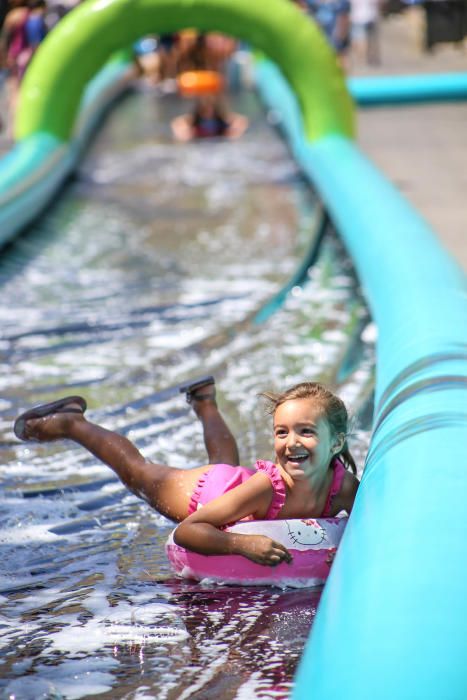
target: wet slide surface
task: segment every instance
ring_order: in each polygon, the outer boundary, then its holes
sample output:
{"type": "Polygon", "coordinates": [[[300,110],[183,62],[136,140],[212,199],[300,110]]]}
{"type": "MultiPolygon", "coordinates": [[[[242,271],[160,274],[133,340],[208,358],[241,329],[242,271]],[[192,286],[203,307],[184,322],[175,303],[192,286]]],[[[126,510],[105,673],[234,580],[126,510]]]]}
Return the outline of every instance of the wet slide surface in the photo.
{"type": "Polygon", "coordinates": [[[185,469],[205,462],[200,426],[176,388],[181,381],[207,373],[216,374],[219,401],[239,441],[242,464],[271,456],[270,421],[256,395],[261,390],[284,387],[308,377],[334,383],[357,417],[350,441],[361,468],[368,441],[368,419],[358,411],[365,405],[373,369],[373,346],[358,340],[368,318],[349,261],[335,237],[328,236],[306,286],[290,295],[284,307],[259,326],[247,320],[288,281],[305,253],[318,215],[315,198],[253,94],[232,97],[232,108],[248,115],[252,126],[242,141],[173,145],[168,120],[187,107],[178,98],[141,90],[122,101],[103,127],[76,176],[47,214],[0,257],[1,393],[0,397],[1,475],[0,692],[25,697],[104,698],[288,698],[294,672],[316,610],[320,591],[222,587],[177,580],[170,571],[163,544],[173,525],[126,491],[108,469],[70,442],[50,445],[18,444],[11,430],[13,417],[26,406],[69,393],[82,393],[88,401],[90,417],[131,437],[147,458],[185,469]]]}

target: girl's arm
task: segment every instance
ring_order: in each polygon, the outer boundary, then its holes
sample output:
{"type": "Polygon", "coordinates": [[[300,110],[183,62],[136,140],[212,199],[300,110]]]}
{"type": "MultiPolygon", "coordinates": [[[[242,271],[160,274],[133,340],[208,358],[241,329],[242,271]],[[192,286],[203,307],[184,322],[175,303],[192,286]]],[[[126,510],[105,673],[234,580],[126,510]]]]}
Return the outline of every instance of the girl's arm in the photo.
{"type": "Polygon", "coordinates": [[[284,561],[291,562],[291,555],[285,547],[266,536],[258,535],[245,535],[222,531],[220,527],[237,521],[249,515],[265,514],[269,507],[273,493],[271,482],[265,473],[257,473],[244,483],[205,505],[200,509],[186,518],[176,529],[174,535],[175,543],[192,551],[208,555],[239,554],[260,564],[274,566],[284,561]]]}

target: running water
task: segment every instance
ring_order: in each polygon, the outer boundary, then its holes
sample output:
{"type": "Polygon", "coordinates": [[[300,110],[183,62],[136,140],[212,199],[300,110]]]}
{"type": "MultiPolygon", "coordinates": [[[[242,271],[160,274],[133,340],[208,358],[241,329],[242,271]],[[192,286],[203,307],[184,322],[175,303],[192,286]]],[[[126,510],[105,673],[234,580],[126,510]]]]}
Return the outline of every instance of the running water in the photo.
{"type": "Polygon", "coordinates": [[[0,690],[5,698],[119,698],[179,700],[183,698],[288,698],[294,671],[315,613],[320,591],[209,586],[174,579],[164,553],[164,543],[173,525],[126,491],[107,468],[71,443],[19,444],[12,434],[12,419],[25,407],[69,393],[81,393],[88,400],[90,417],[131,437],[148,458],[185,468],[205,462],[200,426],[176,387],[187,379],[210,373],[216,374],[219,401],[239,441],[242,463],[271,456],[270,424],[256,393],[310,378],[333,383],[356,416],[351,444],[361,468],[367,445],[374,359],[373,329],[350,264],[335,236],[329,234],[305,286],[293,288],[283,307],[262,324],[253,322],[257,312],[287,283],[304,256],[320,215],[315,196],[301,177],[282,140],[268,124],[254,94],[239,94],[231,106],[251,119],[250,129],[240,141],[173,145],[168,126],[170,118],[186,107],[178,98],[141,91],[126,97],[107,121],[76,176],[47,214],[0,257],[1,325],[0,429],[2,458],[0,620],[0,690]]]}

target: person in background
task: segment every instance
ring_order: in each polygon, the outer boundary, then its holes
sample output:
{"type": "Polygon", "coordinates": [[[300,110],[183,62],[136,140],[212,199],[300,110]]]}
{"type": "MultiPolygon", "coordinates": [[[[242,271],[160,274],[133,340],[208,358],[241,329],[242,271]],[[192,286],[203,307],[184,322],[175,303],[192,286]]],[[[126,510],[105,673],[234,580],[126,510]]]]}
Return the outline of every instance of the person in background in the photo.
{"type": "Polygon", "coordinates": [[[58,23],[68,12],[68,8],[64,4],[57,2],[53,0],[48,0],[46,8],[44,14],[44,21],[47,33],[53,29],[58,23]]]}
{"type": "Polygon", "coordinates": [[[29,0],[28,6],[29,8],[29,12],[25,26],[26,40],[30,54],[29,62],[47,33],[47,28],[45,20],[45,15],[47,7],[45,0],[29,0]]]}
{"type": "Polygon", "coordinates": [[[196,99],[191,113],[181,115],[172,120],[171,126],[174,137],[179,141],[187,141],[217,137],[237,138],[245,132],[249,123],[245,116],[227,110],[224,89],[226,80],[224,75],[226,64],[236,47],[236,40],[219,33],[195,34],[191,31],[185,38],[178,65],[179,71],[179,87],[181,94],[187,95],[182,87],[184,74],[192,73],[195,80],[197,75],[200,84],[198,88],[194,85],[192,94],[196,99]],[[208,87],[201,85],[206,78],[214,82],[208,87]]]}
{"type": "Polygon", "coordinates": [[[233,55],[237,47],[238,41],[233,38],[220,33],[210,32],[205,35],[206,57],[207,64],[211,70],[224,74],[229,60],[233,55]]]}
{"type": "Polygon", "coordinates": [[[157,53],[159,60],[159,81],[171,80],[175,80],[177,72],[178,55],[179,51],[178,46],[178,35],[177,33],[159,35],[157,53]]]}
{"type": "Polygon", "coordinates": [[[135,69],[135,77],[143,78],[147,84],[153,86],[161,83],[161,60],[159,48],[159,39],[152,35],[148,35],[143,37],[133,44],[133,57],[135,69]]]}
{"type": "Polygon", "coordinates": [[[464,41],[467,35],[467,4],[465,0],[423,0],[421,4],[423,8],[425,16],[425,25],[424,48],[426,52],[432,52],[437,43],[455,43],[462,51],[465,47],[464,41]]]}
{"type": "Polygon", "coordinates": [[[306,10],[315,20],[324,33],[330,44],[336,52],[339,62],[343,70],[347,70],[348,66],[348,56],[351,43],[350,38],[350,4],[349,0],[303,0],[306,6],[306,10]]]}
{"type": "Polygon", "coordinates": [[[181,36],[177,68],[179,74],[186,71],[201,70],[209,70],[224,74],[228,60],[231,58],[237,46],[237,41],[233,38],[220,33],[211,32],[207,33],[196,33],[190,30],[186,32],[182,32],[181,36]]]}
{"type": "Polygon", "coordinates": [[[3,24],[4,20],[9,9],[9,4],[8,0],[0,0],[0,31],[3,24]]]}
{"type": "Polygon", "coordinates": [[[171,125],[172,131],[176,140],[184,142],[199,139],[222,137],[233,139],[240,137],[246,130],[248,126],[248,119],[243,115],[227,111],[221,97],[217,95],[204,95],[195,101],[194,108],[191,113],[181,115],[172,120],[171,125]]]}
{"type": "Polygon", "coordinates": [[[379,25],[381,13],[381,0],[350,0],[351,8],[350,15],[351,25],[352,48],[358,58],[365,60],[368,65],[376,66],[381,63],[381,59],[379,41],[379,25]]]}
{"type": "Polygon", "coordinates": [[[186,71],[198,69],[206,69],[204,38],[203,34],[199,35],[197,31],[190,29],[186,29],[177,33],[176,52],[176,75],[186,71]]]}
{"type": "Polygon", "coordinates": [[[26,24],[29,14],[29,10],[27,0],[10,0],[10,8],[5,18],[0,37],[0,48],[1,64],[7,71],[6,83],[8,110],[7,122],[10,136],[16,108],[21,80],[30,57],[26,34],[26,24]]]}

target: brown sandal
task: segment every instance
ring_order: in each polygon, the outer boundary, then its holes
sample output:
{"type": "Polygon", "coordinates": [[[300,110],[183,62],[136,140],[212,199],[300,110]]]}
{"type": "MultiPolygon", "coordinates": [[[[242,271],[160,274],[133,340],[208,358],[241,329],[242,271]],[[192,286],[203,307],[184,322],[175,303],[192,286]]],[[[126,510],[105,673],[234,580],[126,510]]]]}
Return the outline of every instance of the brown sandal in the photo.
{"type": "Polygon", "coordinates": [[[185,393],[187,402],[191,404],[193,400],[215,399],[215,389],[213,394],[198,394],[198,391],[205,387],[211,386],[215,385],[215,380],[213,376],[210,375],[191,382],[180,386],[179,389],[180,393],[185,393]]]}
{"type": "Polygon", "coordinates": [[[36,406],[21,414],[15,421],[13,430],[16,436],[21,440],[26,441],[30,440],[25,433],[26,422],[32,419],[36,419],[59,413],[77,413],[84,414],[87,407],[85,399],[79,396],[69,396],[50,403],[36,406]],[[81,408],[74,408],[69,405],[73,404],[78,404],[81,408]]]}

